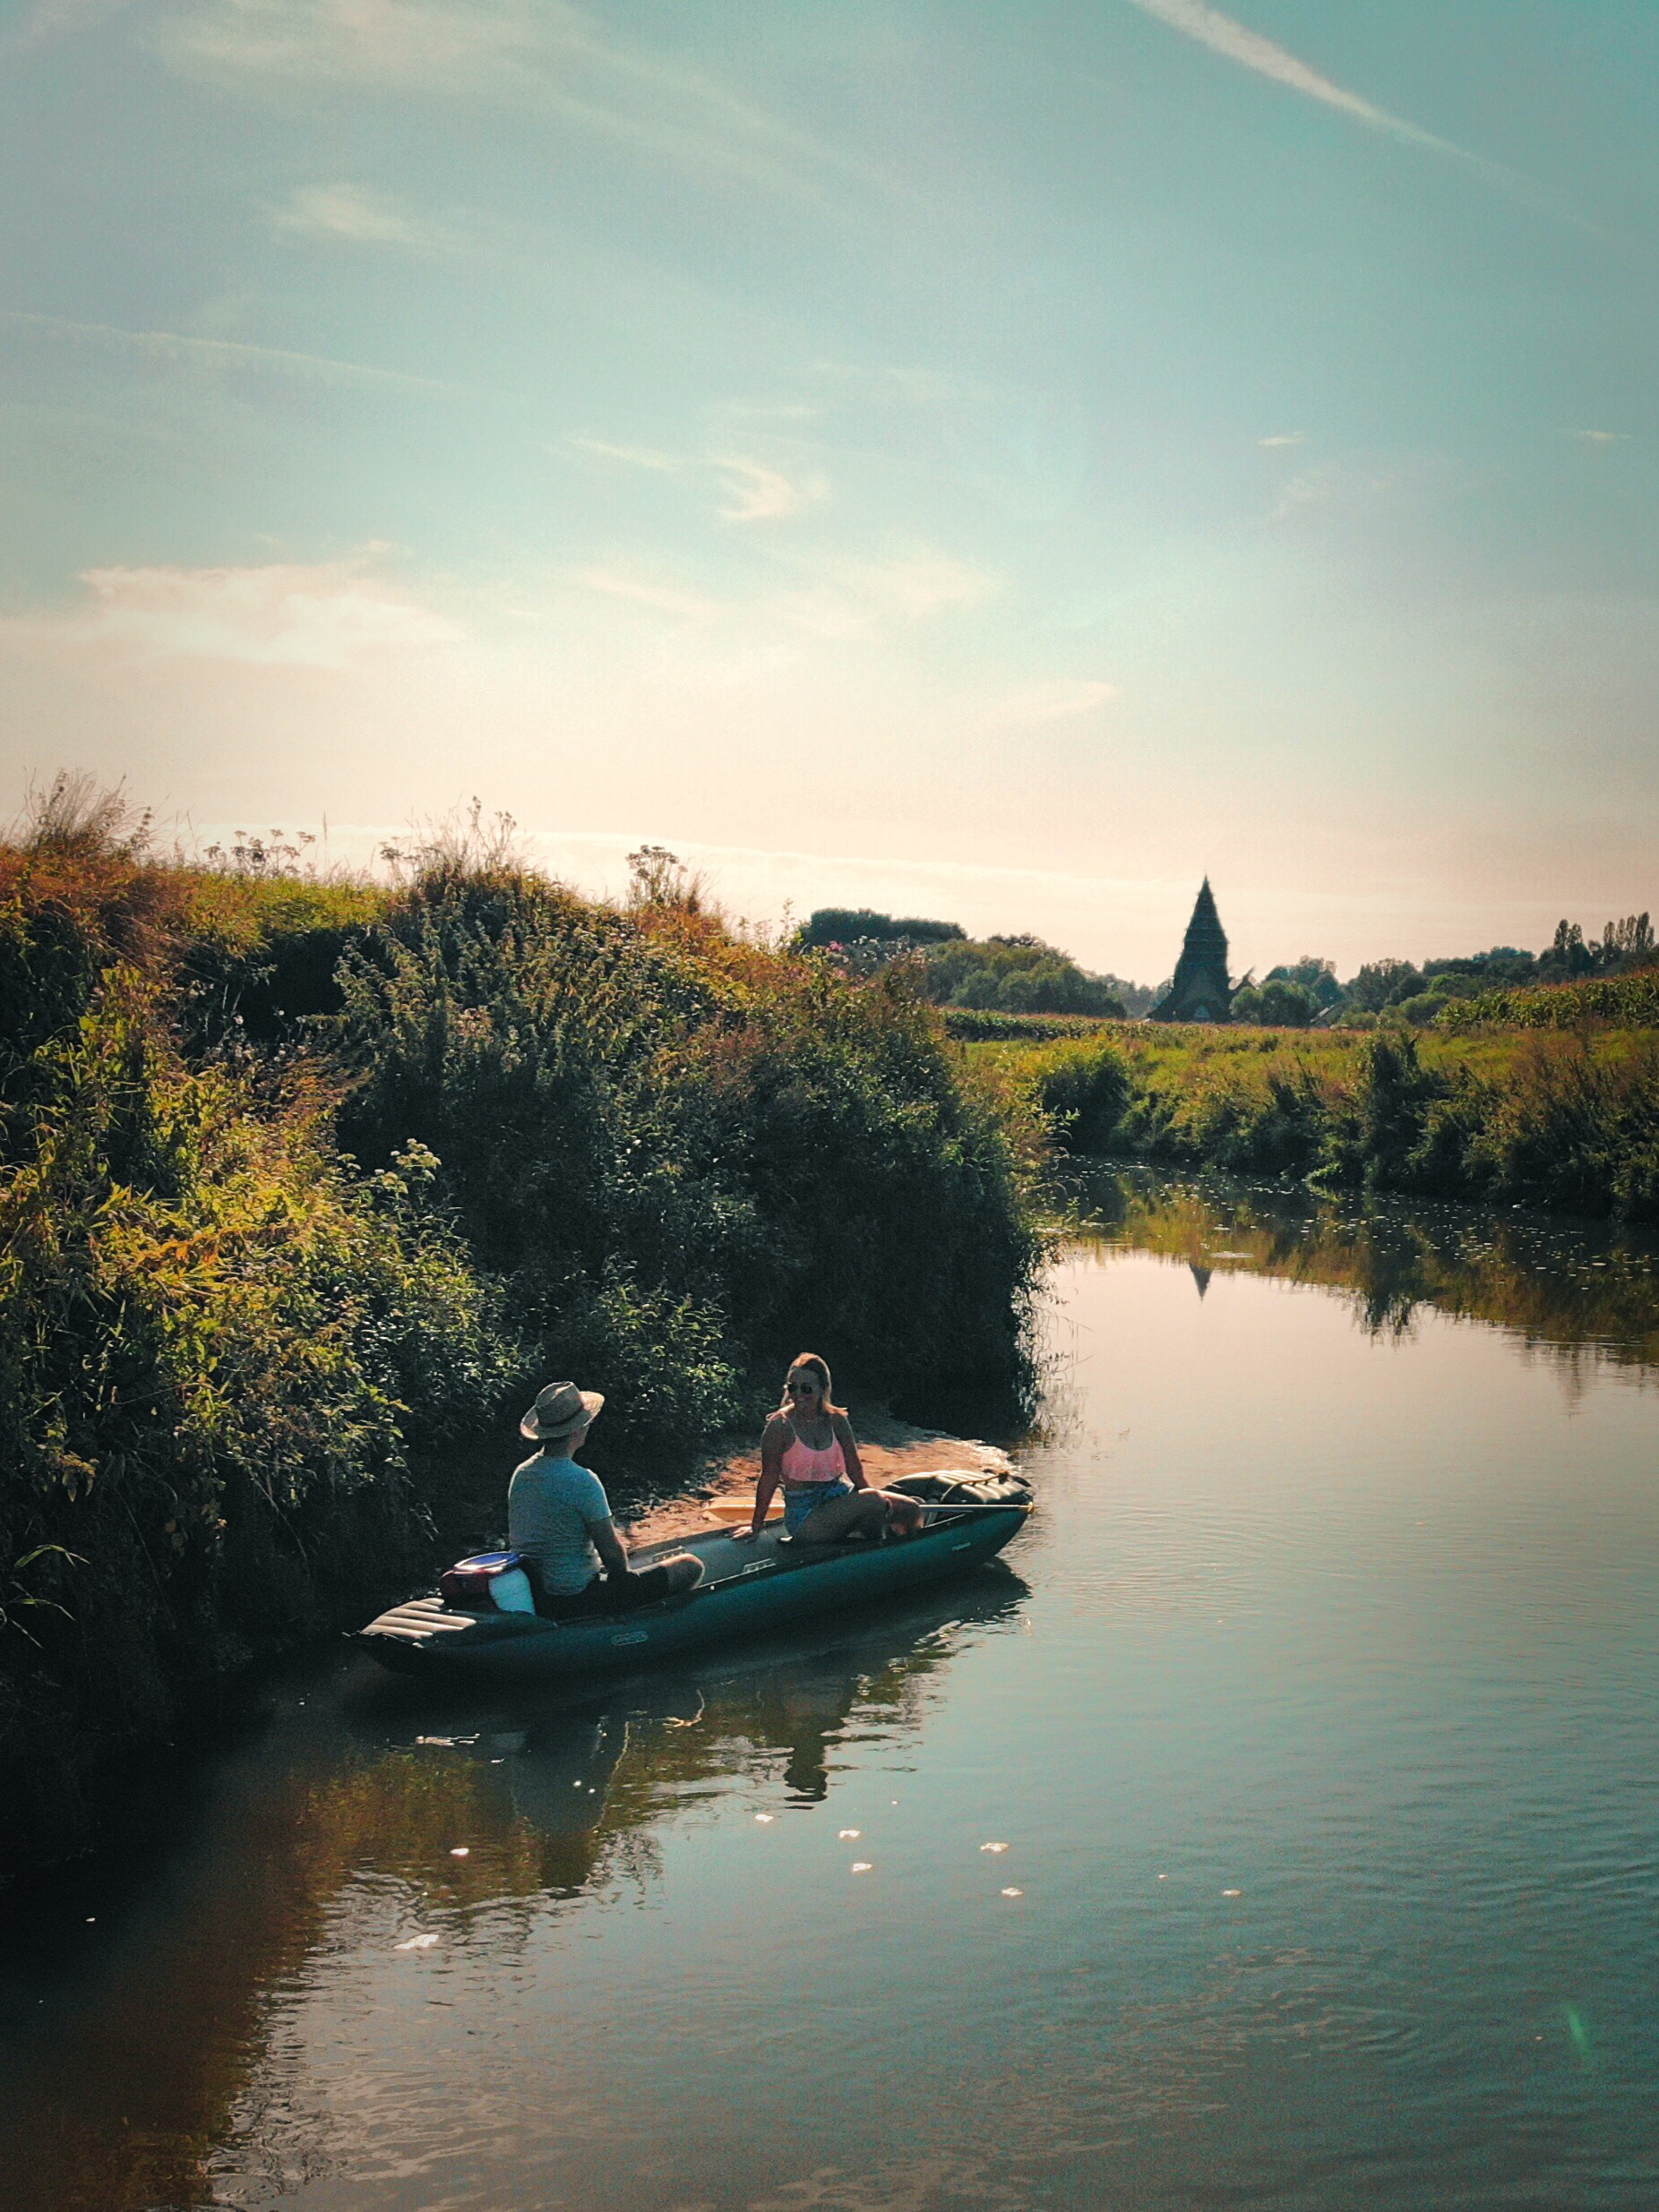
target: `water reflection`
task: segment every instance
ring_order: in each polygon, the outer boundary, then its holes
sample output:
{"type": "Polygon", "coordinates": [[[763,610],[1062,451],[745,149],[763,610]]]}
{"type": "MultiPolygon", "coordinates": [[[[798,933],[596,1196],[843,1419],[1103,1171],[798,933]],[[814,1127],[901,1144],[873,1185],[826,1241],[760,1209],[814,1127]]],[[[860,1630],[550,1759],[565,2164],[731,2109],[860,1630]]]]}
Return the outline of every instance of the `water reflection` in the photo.
{"type": "Polygon", "coordinates": [[[268,2047],[273,2007],[358,1949],[392,1910],[398,1949],[463,1943],[476,1926],[503,1960],[522,1951],[537,1918],[658,1877],[658,1829],[697,1801],[754,1783],[804,1813],[829,1798],[846,1742],[882,1733],[902,1742],[919,1728],[938,1678],[962,1646],[1010,1624],[1027,1590],[999,1561],[931,1599],[746,1647],[740,1655],[588,1695],[440,1703],[371,1676],[364,1661],[292,1686],[277,1702],[262,1738],[227,1761],[189,1847],[141,1871],[93,1868],[9,1898],[0,1985],[0,2167],[12,2212],[196,2205],[212,2200],[216,2164],[268,2047]]]}
{"type": "Polygon", "coordinates": [[[1659,1364],[1659,1247],[1651,1237],[1598,1222],[1576,1222],[1469,1207],[1317,1197],[1306,1190],[1171,1180],[1148,1171],[1099,1167],[1079,1170],[1069,1192],[1081,1240],[1100,1239],[1187,1265],[1202,1299],[1217,1273],[1259,1272],[1345,1294],[1373,1334],[1408,1335],[1422,1307],[1497,1325],[1559,1360],[1569,1386],[1602,1363],[1635,1370],[1638,1378],[1659,1364]]]}

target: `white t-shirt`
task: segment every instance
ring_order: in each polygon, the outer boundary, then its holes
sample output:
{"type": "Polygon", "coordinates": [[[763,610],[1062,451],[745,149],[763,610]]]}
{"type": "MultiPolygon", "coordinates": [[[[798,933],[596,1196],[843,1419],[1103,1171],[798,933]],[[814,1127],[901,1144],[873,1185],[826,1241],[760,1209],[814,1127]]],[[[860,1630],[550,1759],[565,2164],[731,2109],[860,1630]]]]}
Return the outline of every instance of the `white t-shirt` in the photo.
{"type": "Polygon", "coordinates": [[[583,1590],[599,1572],[600,1563],[588,1531],[611,1518],[607,1497],[597,1476],[567,1457],[552,1457],[538,1452],[513,1472],[509,1488],[509,1547],[530,1556],[537,1563],[544,1589],[553,1596],[573,1596],[583,1590]]]}

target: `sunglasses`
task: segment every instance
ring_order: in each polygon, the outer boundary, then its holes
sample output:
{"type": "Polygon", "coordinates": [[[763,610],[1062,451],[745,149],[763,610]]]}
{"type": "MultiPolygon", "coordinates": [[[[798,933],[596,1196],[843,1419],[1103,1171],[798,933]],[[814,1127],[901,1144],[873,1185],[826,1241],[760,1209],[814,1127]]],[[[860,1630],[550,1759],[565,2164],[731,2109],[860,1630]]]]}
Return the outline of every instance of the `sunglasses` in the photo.
{"type": "Polygon", "coordinates": [[[787,1386],[789,1394],[819,1394],[822,1386],[815,1380],[791,1380],[787,1386]]]}

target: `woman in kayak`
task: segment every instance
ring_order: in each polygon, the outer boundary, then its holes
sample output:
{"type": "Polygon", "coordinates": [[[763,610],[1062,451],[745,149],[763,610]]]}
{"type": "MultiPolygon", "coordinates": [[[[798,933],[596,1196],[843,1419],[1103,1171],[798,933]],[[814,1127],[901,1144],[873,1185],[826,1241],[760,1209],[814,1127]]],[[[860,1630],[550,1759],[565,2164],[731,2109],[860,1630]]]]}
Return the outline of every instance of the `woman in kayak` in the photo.
{"type": "Polygon", "coordinates": [[[845,1410],[831,1402],[830,1368],[819,1355],[804,1352],[790,1365],[781,1405],[769,1419],[762,1438],[761,1464],[750,1529],[734,1531],[741,1539],[760,1534],[774,1492],[783,1486],[785,1531],[809,1542],[836,1542],[855,1532],[876,1537],[889,1525],[901,1537],[914,1534],[923,1521],[921,1505],[903,1494],[878,1491],[869,1486],[845,1410]]]}

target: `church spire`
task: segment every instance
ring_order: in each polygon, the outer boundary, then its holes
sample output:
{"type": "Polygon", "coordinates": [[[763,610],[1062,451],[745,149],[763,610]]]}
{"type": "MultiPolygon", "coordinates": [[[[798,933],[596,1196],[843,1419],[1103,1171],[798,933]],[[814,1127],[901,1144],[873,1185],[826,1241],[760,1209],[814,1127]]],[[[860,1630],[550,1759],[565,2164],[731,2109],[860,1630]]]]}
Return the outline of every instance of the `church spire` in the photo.
{"type": "Polygon", "coordinates": [[[1197,896],[1170,990],[1150,1014],[1154,1021],[1226,1022],[1230,1017],[1231,986],[1228,975],[1228,945],[1207,875],[1197,896]]]}

